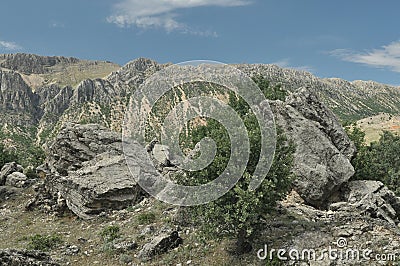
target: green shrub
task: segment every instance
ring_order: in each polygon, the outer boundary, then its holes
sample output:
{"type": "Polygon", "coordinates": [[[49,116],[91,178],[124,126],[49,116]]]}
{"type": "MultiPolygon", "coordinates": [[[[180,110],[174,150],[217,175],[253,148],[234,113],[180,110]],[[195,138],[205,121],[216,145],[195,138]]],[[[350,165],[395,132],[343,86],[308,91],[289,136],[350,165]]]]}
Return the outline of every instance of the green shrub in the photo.
{"type": "Polygon", "coordinates": [[[151,212],[146,212],[148,213],[141,213],[137,216],[137,220],[139,224],[144,225],[152,223],[156,220],[156,216],[155,213],[151,212]]]}
{"type": "MultiPolygon", "coordinates": [[[[250,142],[250,155],[246,170],[236,186],[219,199],[204,205],[189,207],[188,212],[189,218],[199,224],[205,237],[233,237],[237,240],[235,252],[240,253],[248,252],[251,248],[251,241],[262,222],[262,216],[275,207],[277,201],[283,198],[290,189],[293,176],[291,172],[295,147],[286,137],[282,129],[277,128],[277,141],[274,161],[264,181],[256,191],[250,191],[248,187],[259,158],[261,149],[261,135],[259,126],[255,115],[249,111],[249,106],[243,99],[233,94],[229,94],[229,104],[241,117],[246,127],[250,142]]],[[[231,151],[229,137],[226,131],[220,123],[212,119],[206,119],[206,125],[192,126],[188,125],[189,131],[181,134],[181,146],[192,149],[197,142],[206,137],[213,139],[217,147],[217,153],[212,163],[205,169],[195,172],[186,172],[178,182],[187,185],[196,185],[206,183],[214,179],[221,174],[229,160],[231,151]]],[[[286,93],[279,86],[270,87],[268,82],[261,77],[254,78],[267,98],[284,100],[286,93]]]]}
{"type": "MultiPolygon", "coordinates": [[[[399,158],[400,150],[400,137],[388,131],[384,131],[377,142],[373,142],[369,145],[365,145],[365,141],[360,141],[362,134],[363,133],[349,134],[349,137],[355,142],[358,149],[356,156],[353,158],[352,163],[356,171],[353,177],[354,180],[377,180],[382,182],[390,189],[400,196],[400,162],[399,158]]],[[[354,131],[358,132],[362,130],[356,128],[354,131]]]]}
{"type": "Polygon", "coordinates": [[[121,237],[120,229],[119,226],[114,226],[108,226],[103,229],[100,233],[100,235],[105,243],[108,243],[113,241],[121,237]]]}
{"type": "Polygon", "coordinates": [[[36,234],[36,235],[29,237],[28,249],[44,251],[48,251],[54,248],[63,242],[60,236],[58,235],[44,235],[36,234]]]}

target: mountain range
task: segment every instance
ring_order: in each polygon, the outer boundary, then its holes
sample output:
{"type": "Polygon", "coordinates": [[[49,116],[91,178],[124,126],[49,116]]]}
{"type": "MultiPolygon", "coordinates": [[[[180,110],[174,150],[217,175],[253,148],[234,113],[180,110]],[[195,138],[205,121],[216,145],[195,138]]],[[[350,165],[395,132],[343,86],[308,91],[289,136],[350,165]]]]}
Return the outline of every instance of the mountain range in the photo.
{"type": "MultiPolygon", "coordinates": [[[[55,136],[63,123],[67,122],[88,123],[97,123],[116,131],[120,131],[125,109],[132,93],[143,83],[145,79],[170,64],[161,64],[149,59],[141,58],[132,61],[121,67],[116,64],[105,61],[92,61],[56,56],[43,56],[27,54],[5,54],[0,56],[0,138],[6,146],[24,150],[27,143],[45,144],[55,136]]],[[[261,75],[274,85],[279,85],[290,92],[302,87],[306,87],[316,93],[322,100],[338,117],[342,121],[355,121],[382,114],[395,115],[400,114],[400,88],[371,81],[348,81],[337,78],[319,78],[310,73],[299,70],[282,68],[278,66],[269,64],[235,64],[237,68],[250,76],[261,75]]]]}

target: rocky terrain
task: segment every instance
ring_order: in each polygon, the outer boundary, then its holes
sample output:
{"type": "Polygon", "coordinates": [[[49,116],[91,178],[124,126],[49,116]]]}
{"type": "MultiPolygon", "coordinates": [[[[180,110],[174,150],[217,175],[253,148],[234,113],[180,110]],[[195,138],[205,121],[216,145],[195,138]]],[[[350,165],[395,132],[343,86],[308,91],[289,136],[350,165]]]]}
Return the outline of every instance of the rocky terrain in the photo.
{"type": "MultiPolygon", "coordinates": [[[[263,227],[252,242],[253,249],[248,253],[238,256],[229,251],[233,239],[204,239],[196,226],[188,222],[185,216],[185,208],[173,206],[155,200],[139,187],[126,165],[120,132],[123,118],[130,96],[151,75],[165,66],[148,59],[136,59],[104,78],[86,79],[75,85],[71,83],[65,86],[60,83],[29,83],[25,75],[47,75],[80,63],[78,59],[57,57],[42,57],[31,55],[2,55],[0,59],[0,103],[1,139],[6,146],[22,151],[30,143],[40,145],[47,151],[44,163],[36,169],[38,176],[34,179],[28,178],[26,168],[30,165],[20,165],[14,162],[6,164],[0,171],[0,265],[252,265],[397,265],[400,260],[400,199],[380,182],[368,180],[352,181],[354,170],[351,160],[357,150],[341,126],[340,119],[362,118],[382,112],[399,114],[399,88],[368,82],[349,82],[337,79],[320,79],[308,73],[285,69],[270,65],[238,65],[240,69],[251,75],[261,74],[273,84],[280,84],[291,92],[284,101],[276,100],[270,102],[275,121],[296,148],[292,170],[296,177],[291,193],[270,212],[262,217],[263,227]],[[322,256],[319,260],[308,258],[278,262],[258,258],[257,254],[266,244],[275,249],[298,250],[313,249],[322,256]],[[332,259],[323,250],[329,248],[369,250],[368,258],[332,259]],[[378,255],[398,255],[393,260],[379,261],[378,255]],[[44,245],[45,252],[34,251],[44,245]]],[[[163,174],[175,171],[176,166],[165,155],[161,146],[153,143],[146,148],[149,155],[158,166],[158,171],[163,174]]]]}

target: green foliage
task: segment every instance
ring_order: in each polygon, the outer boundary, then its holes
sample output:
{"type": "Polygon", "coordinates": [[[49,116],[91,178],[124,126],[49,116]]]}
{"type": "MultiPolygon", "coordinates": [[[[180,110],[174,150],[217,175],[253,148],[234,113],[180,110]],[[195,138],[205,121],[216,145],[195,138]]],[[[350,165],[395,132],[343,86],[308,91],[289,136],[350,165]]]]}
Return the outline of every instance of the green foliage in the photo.
{"type": "MultiPolygon", "coordinates": [[[[368,147],[363,141],[362,143],[358,148],[357,155],[353,158],[352,163],[356,171],[353,179],[358,180],[377,180],[382,182],[398,195],[400,195],[400,162],[399,158],[400,150],[400,137],[388,131],[384,131],[378,142],[372,142],[368,147]]],[[[362,133],[358,133],[356,134],[350,134],[351,139],[356,142],[360,142],[360,140],[362,133]]]]}
{"type": "Polygon", "coordinates": [[[287,91],[284,90],[280,84],[273,86],[270,85],[270,82],[261,75],[257,75],[252,78],[253,80],[259,87],[266,97],[267,99],[274,100],[279,100],[284,101],[287,95],[287,91]]]}
{"type": "Polygon", "coordinates": [[[3,144],[0,143],[0,170],[4,165],[5,164],[17,160],[17,156],[13,153],[6,150],[3,144]]]}
{"type": "Polygon", "coordinates": [[[137,220],[140,225],[144,225],[152,223],[156,220],[156,216],[155,213],[151,212],[147,212],[145,213],[141,213],[137,216],[137,220]]]}
{"type": "Polygon", "coordinates": [[[105,243],[109,243],[121,237],[120,229],[119,226],[106,226],[100,233],[100,235],[105,243]]]}
{"type": "Polygon", "coordinates": [[[206,237],[221,237],[226,236],[230,237],[235,236],[238,242],[238,251],[242,248],[244,243],[252,237],[261,224],[261,220],[262,216],[272,210],[275,205],[276,201],[281,199],[290,189],[292,178],[291,170],[293,159],[293,154],[295,150],[294,145],[289,142],[279,129],[275,158],[270,170],[261,186],[255,191],[247,190],[251,179],[251,174],[248,167],[245,173],[234,188],[226,193],[223,197],[213,202],[192,208],[195,214],[194,216],[201,224],[206,237]]]}
{"type": "Polygon", "coordinates": [[[357,151],[361,151],[364,147],[366,145],[365,140],[365,132],[364,132],[358,127],[357,127],[356,123],[353,123],[345,122],[344,125],[345,130],[350,139],[352,140],[357,150],[357,151]]]}
{"type": "Polygon", "coordinates": [[[38,176],[36,173],[35,169],[31,167],[27,167],[29,168],[25,169],[25,173],[24,173],[27,177],[27,178],[31,179],[35,179],[39,177],[38,176]]]}
{"type": "MultiPolygon", "coordinates": [[[[293,177],[291,171],[295,147],[285,136],[282,130],[278,128],[276,152],[272,166],[264,181],[256,191],[250,191],[248,187],[260,155],[261,143],[260,127],[255,116],[250,110],[244,100],[233,94],[229,94],[229,103],[241,117],[246,127],[250,142],[250,158],[244,174],[234,188],[229,191],[221,198],[205,205],[190,207],[188,212],[190,216],[202,226],[202,231],[206,237],[235,237],[237,241],[236,252],[246,252],[246,247],[256,231],[262,220],[262,216],[275,207],[276,201],[281,199],[289,191],[293,177]]],[[[226,130],[216,121],[212,119],[206,119],[206,125],[188,126],[190,130],[181,135],[181,144],[184,150],[188,147],[192,149],[197,142],[206,137],[212,138],[217,146],[217,153],[212,163],[206,169],[196,172],[188,172],[180,178],[179,182],[189,185],[196,185],[209,182],[221,174],[230,158],[230,141],[226,130]]],[[[268,81],[260,80],[263,90],[267,97],[284,99],[285,92],[280,92],[280,86],[270,89],[268,81]]]]}
{"type": "Polygon", "coordinates": [[[54,248],[63,242],[60,236],[58,235],[43,235],[37,234],[30,237],[29,238],[28,249],[44,251],[48,251],[54,248]]]}
{"type": "Polygon", "coordinates": [[[45,158],[45,154],[43,150],[40,146],[37,146],[34,140],[36,137],[36,129],[29,127],[21,127],[16,130],[12,132],[5,133],[0,130],[0,141],[4,139],[8,139],[12,144],[14,152],[5,152],[5,149],[3,145],[0,145],[0,153],[5,155],[0,155],[0,166],[1,164],[2,157],[9,157],[8,161],[15,161],[19,163],[24,167],[31,166],[35,168],[41,164],[42,164],[45,158]]]}

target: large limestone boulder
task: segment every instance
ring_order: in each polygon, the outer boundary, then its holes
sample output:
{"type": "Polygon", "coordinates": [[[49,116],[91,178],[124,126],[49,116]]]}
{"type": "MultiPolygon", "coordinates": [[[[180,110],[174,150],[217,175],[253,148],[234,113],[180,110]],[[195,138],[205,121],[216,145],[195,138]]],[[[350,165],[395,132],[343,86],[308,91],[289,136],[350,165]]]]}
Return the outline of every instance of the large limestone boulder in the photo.
{"type": "Polygon", "coordinates": [[[61,130],[54,143],[50,148],[50,152],[46,162],[48,170],[46,181],[47,191],[57,195],[59,201],[64,198],[69,209],[82,218],[86,219],[91,218],[95,215],[107,210],[113,209],[121,209],[136,203],[142,199],[144,194],[140,187],[133,178],[126,164],[122,149],[122,144],[121,137],[118,133],[112,132],[107,129],[95,124],[82,125],[74,124],[66,124],[61,130]]]}
{"type": "Polygon", "coordinates": [[[92,218],[92,216],[106,210],[116,210],[121,209],[138,202],[142,199],[144,194],[141,189],[137,184],[126,165],[124,156],[119,154],[105,152],[95,157],[94,159],[84,163],[82,168],[76,171],[69,171],[68,176],[62,177],[54,178],[52,184],[60,194],[64,198],[69,209],[82,218],[87,219],[92,218]]]}
{"type": "Polygon", "coordinates": [[[355,150],[354,146],[333,113],[313,94],[306,89],[301,89],[286,98],[286,102],[276,101],[271,103],[271,107],[274,112],[277,126],[281,127],[287,136],[296,145],[296,151],[294,155],[294,163],[293,172],[297,177],[294,183],[295,189],[305,201],[309,204],[319,208],[326,207],[327,202],[333,193],[337,191],[354,173],[354,169],[350,162],[355,150]]]}
{"type": "Polygon", "coordinates": [[[83,125],[70,123],[66,123],[60,131],[54,142],[49,149],[49,157],[47,158],[46,163],[50,171],[64,176],[68,174],[68,171],[72,171],[80,169],[82,167],[82,163],[91,160],[97,155],[104,152],[111,151],[122,152],[121,137],[118,133],[107,130],[107,129],[96,124],[89,124],[83,125]]]}

